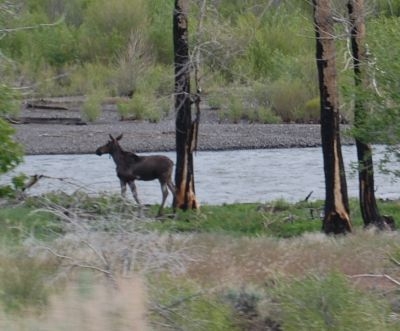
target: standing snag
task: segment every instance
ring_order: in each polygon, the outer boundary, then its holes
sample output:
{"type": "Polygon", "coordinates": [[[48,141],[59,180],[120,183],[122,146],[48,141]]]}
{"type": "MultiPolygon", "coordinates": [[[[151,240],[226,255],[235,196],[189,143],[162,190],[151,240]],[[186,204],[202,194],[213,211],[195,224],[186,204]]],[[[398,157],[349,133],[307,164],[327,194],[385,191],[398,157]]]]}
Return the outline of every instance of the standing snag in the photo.
{"type": "Polygon", "coordinates": [[[313,0],[314,19],[316,36],[316,58],[318,73],[320,96],[321,120],[321,135],[324,165],[325,183],[325,210],[322,229],[327,234],[337,234],[351,232],[352,228],[350,218],[348,197],[347,194],[347,186],[341,148],[339,125],[340,120],[339,115],[339,101],[337,84],[336,57],[334,38],[335,33],[333,25],[333,20],[330,0],[313,0]]]}
{"type": "Polygon", "coordinates": [[[188,33],[188,0],[175,0],[173,15],[174,64],[175,68],[175,100],[176,122],[176,149],[177,157],[175,177],[176,191],[174,202],[174,206],[183,210],[198,208],[195,192],[194,177],[193,153],[196,143],[196,134],[198,127],[196,121],[192,122],[191,107],[190,84],[190,71],[191,65],[189,56],[188,33]]]}
{"type": "Polygon", "coordinates": [[[157,179],[159,180],[161,186],[162,196],[162,201],[158,213],[159,217],[161,214],[168,195],[168,188],[174,196],[175,194],[175,188],[172,181],[173,162],[167,157],[162,155],[140,156],[134,153],[123,150],[118,141],[122,139],[122,134],[115,138],[111,135],[109,135],[110,139],[106,144],[96,149],[96,154],[100,156],[103,154],[110,154],[116,165],[116,169],[117,175],[120,181],[122,196],[125,196],[127,183],[130,188],[136,202],[141,206],[140,200],[139,200],[135,183],[135,180],[149,181],[157,179]]]}

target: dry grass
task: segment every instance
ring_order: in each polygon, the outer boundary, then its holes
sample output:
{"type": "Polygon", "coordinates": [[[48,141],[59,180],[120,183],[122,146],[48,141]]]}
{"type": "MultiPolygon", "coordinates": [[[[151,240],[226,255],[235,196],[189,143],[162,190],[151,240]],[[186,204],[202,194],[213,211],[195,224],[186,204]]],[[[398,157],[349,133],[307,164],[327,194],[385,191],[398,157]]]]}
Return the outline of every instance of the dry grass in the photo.
{"type": "Polygon", "coordinates": [[[70,283],[62,293],[51,297],[48,307],[41,315],[26,313],[22,315],[12,315],[2,316],[0,312],[0,329],[11,331],[56,330],[60,331],[65,330],[105,331],[114,330],[144,331],[149,330],[146,321],[146,292],[142,280],[137,277],[126,279],[119,279],[117,283],[119,288],[118,291],[101,282],[97,282],[93,284],[76,285],[76,283],[70,283]]]}
{"type": "MultiPolygon", "coordinates": [[[[196,247],[194,251],[198,258],[188,265],[188,277],[212,284],[234,284],[261,283],[278,278],[296,278],[312,273],[323,275],[333,271],[338,271],[347,275],[373,274],[375,275],[388,274],[400,280],[400,267],[390,261],[390,256],[400,253],[399,239],[400,234],[396,232],[392,233],[376,233],[372,231],[362,231],[357,234],[336,238],[317,233],[309,234],[297,238],[287,239],[265,238],[236,238],[213,235],[200,235],[193,238],[189,245],[196,247]]],[[[371,286],[398,285],[382,278],[356,277],[355,280],[360,283],[372,283],[371,286]]]]}
{"type": "MultiPolygon", "coordinates": [[[[58,216],[63,227],[58,238],[46,241],[26,240],[23,250],[29,263],[18,264],[19,268],[45,265],[47,260],[57,266],[57,280],[49,279],[55,289],[39,310],[28,307],[17,314],[0,312],[0,329],[13,331],[54,330],[147,330],[154,320],[146,321],[146,316],[151,316],[158,313],[159,320],[168,324],[154,329],[165,330],[182,323],[193,326],[193,318],[207,321],[206,326],[218,321],[229,323],[229,310],[221,300],[221,294],[232,289],[240,294],[240,289],[254,287],[256,292],[265,285],[305,278],[311,275],[322,276],[337,272],[347,275],[361,289],[384,291],[400,288],[393,280],[400,280],[400,265],[396,263],[400,255],[399,232],[387,232],[363,231],[342,237],[328,237],[321,233],[311,233],[291,239],[280,239],[269,237],[238,237],[214,234],[162,234],[148,230],[146,226],[150,220],[137,218],[136,212],[116,213],[110,210],[93,218],[78,208],[72,208],[66,213],[63,207],[49,204],[47,210],[58,216]],[[208,321],[210,302],[218,298],[214,303],[221,313],[214,315],[214,321],[208,321]],[[157,280],[168,279],[163,285],[157,280]],[[142,280],[150,280],[145,285],[142,280]]],[[[11,281],[22,273],[18,271],[7,278],[11,281]]],[[[42,275],[38,273],[37,283],[41,283],[42,275]]],[[[252,298],[244,292],[246,299],[252,298]]]]}

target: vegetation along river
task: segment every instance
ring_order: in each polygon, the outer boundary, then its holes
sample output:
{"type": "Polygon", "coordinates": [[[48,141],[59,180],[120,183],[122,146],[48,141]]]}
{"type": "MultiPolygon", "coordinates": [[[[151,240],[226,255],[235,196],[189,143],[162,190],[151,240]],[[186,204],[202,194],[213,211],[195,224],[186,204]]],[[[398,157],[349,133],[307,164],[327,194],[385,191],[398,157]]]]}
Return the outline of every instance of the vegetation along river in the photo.
{"type": "MultiPolygon", "coordinates": [[[[292,148],[290,149],[267,149],[209,152],[198,152],[195,156],[195,167],[196,193],[200,203],[205,204],[217,205],[225,203],[246,202],[263,202],[275,200],[282,198],[291,202],[302,200],[312,191],[311,200],[324,199],[324,183],[322,153],[321,148],[292,148]]],[[[51,178],[42,178],[36,185],[29,189],[28,194],[39,194],[54,190],[60,190],[71,193],[77,190],[83,190],[89,193],[109,192],[120,192],[119,182],[116,176],[113,160],[107,156],[87,155],[34,155],[25,157],[25,162],[16,169],[13,174],[22,172],[28,175],[40,174],[51,178]]],[[[343,146],[343,155],[346,166],[349,197],[358,197],[357,175],[353,169],[356,158],[355,146],[343,146]]],[[[388,199],[396,199],[400,197],[400,186],[393,182],[391,177],[382,174],[376,171],[375,181],[377,198],[388,199]]],[[[137,181],[139,196],[144,204],[160,203],[161,194],[159,185],[157,181],[147,182],[137,181]]],[[[375,160],[383,155],[383,148],[379,146],[375,148],[375,160]]],[[[175,161],[175,153],[157,153],[166,155],[175,161]]],[[[171,195],[166,202],[172,203],[171,195]]],[[[2,182],[8,179],[4,176],[2,182]]]]}

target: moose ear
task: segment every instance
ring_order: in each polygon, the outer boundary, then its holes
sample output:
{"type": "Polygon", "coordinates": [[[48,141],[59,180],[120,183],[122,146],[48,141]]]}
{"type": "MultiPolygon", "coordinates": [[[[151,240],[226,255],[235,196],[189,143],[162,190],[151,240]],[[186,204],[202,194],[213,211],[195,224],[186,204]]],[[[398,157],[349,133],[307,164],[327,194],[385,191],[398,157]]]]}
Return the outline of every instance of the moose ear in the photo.
{"type": "Polygon", "coordinates": [[[109,135],[110,138],[113,142],[115,140],[113,136],[110,134],[109,135]]]}
{"type": "Polygon", "coordinates": [[[123,135],[124,134],[120,134],[117,138],[116,136],[116,140],[118,141],[122,139],[123,135]]]}

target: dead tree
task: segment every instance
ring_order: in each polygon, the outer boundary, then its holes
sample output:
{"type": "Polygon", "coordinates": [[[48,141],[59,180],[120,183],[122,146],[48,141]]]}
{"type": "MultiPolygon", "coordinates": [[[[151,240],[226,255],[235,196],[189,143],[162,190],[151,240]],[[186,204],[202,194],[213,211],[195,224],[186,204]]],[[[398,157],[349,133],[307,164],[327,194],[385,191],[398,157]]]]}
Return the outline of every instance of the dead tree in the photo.
{"type": "Polygon", "coordinates": [[[188,35],[188,4],[187,0],[175,0],[175,5],[173,15],[173,30],[174,52],[175,78],[175,100],[176,122],[176,148],[177,158],[175,176],[176,194],[174,200],[174,207],[185,210],[190,209],[197,209],[198,205],[195,194],[193,155],[193,151],[196,144],[196,136],[198,121],[192,122],[191,108],[190,83],[190,65],[188,35]]]}
{"type": "MultiPolygon", "coordinates": [[[[356,128],[362,126],[363,122],[367,115],[367,104],[363,99],[359,92],[368,89],[369,83],[367,72],[367,59],[365,43],[365,23],[364,0],[349,0],[347,4],[348,12],[350,20],[350,27],[351,50],[353,59],[354,77],[356,90],[354,104],[354,124],[356,128]]],[[[393,228],[395,223],[392,218],[387,216],[381,216],[377,204],[375,196],[373,160],[371,145],[362,141],[360,137],[356,137],[356,144],[358,163],[359,187],[359,200],[362,217],[365,226],[373,225],[380,229],[393,228]]]]}
{"type": "Polygon", "coordinates": [[[327,234],[340,234],[352,231],[347,191],[347,186],[341,148],[339,121],[339,107],[337,81],[336,60],[333,19],[330,0],[313,0],[313,7],[316,36],[316,58],[318,73],[320,97],[321,117],[321,134],[324,166],[325,184],[325,199],[324,216],[322,229],[327,234]]]}

